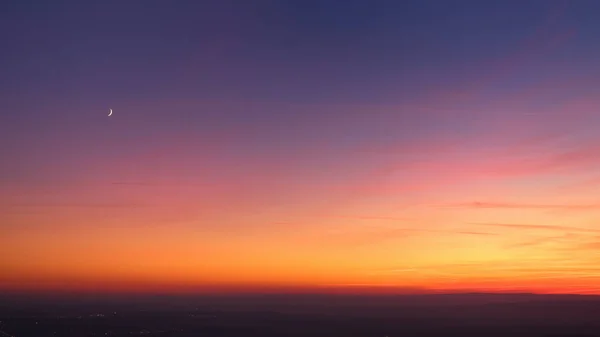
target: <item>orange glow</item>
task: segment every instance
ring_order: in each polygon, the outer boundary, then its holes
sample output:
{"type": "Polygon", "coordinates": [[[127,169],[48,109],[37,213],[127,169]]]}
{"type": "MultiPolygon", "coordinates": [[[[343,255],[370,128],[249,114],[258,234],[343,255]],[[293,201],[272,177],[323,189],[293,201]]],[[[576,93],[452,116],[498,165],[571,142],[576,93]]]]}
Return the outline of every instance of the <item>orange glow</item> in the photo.
{"type": "MultiPolygon", "coordinates": [[[[144,154],[137,158],[92,158],[77,168],[84,174],[59,186],[34,183],[8,184],[0,193],[3,209],[0,222],[8,224],[0,237],[0,287],[9,290],[179,291],[222,291],[282,289],[289,291],[512,291],[600,293],[600,205],[597,187],[598,143],[591,139],[570,139],[571,134],[541,132],[514,140],[506,135],[522,130],[507,122],[507,129],[477,135],[477,143],[467,136],[452,141],[429,139],[395,148],[362,150],[331,159],[335,154],[322,150],[281,163],[272,158],[234,157],[235,163],[219,163],[218,148],[194,147],[198,170],[191,169],[183,152],[158,150],[152,155],[144,154]],[[485,141],[495,145],[479,149],[475,145],[485,141]],[[103,171],[118,172],[109,181],[103,171]],[[137,160],[146,163],[140,169],[137,160]]],[[[580,117],[599,105],[590,100],[578,100],[570,104],[581,108],[580,117]]]]}
{"type": "Polygon", "coordinates": [[[94,6],[63,4],[42,9],[27,5],[2,6],[3,40],[1,93],[0,134],[0,291],[167,292],[453,292],[460,291],[566,293],[600,293],[600,83],[597,42],[600,31],[589,2],[566,1],[496,2],[492,7],[484,0],[464,5],[424,6],[422,2],[331,1],[325,4],[279,1],[197,1],[137,7],[114,1],[89,1],[94,6]],[[103,22],[106,15],[117,24],[103,22]]]}

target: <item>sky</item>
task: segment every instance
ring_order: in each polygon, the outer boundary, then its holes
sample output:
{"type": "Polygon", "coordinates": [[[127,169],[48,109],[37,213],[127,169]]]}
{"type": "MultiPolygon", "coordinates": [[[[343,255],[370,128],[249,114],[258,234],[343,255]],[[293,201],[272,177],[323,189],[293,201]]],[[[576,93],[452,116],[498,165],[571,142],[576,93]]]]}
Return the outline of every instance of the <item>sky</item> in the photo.
{"type": "Polygon", "coordinates": [[[437,291],[525,291],[547,293],[600,293],[600,45],[599,2],[592,0],[564,1],[391,0],[125,1],[3,1],[0,7],[0,103],[0,291],[57,291],[61,290],[146,292],[227,291],[266,289],[437,291]]]}

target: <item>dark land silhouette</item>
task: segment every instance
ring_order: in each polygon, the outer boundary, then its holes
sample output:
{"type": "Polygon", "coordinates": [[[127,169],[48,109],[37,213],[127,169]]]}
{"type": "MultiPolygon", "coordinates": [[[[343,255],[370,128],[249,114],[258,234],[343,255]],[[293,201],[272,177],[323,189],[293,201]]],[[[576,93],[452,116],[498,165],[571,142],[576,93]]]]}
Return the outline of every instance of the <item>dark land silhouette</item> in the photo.
{"type": "Polygon", "coordinates": [[[464,294],[397,295],[289,295],[285,294],[197,296],[42,296],[6,295],[1,297],[0,318],[3,333],[16,337],[69,336],[215,336],[230,337],[239,336],[381,336],[517,336],[600,336],[600,296],[565,295],[500,294],[468,293],[464,294]]]}

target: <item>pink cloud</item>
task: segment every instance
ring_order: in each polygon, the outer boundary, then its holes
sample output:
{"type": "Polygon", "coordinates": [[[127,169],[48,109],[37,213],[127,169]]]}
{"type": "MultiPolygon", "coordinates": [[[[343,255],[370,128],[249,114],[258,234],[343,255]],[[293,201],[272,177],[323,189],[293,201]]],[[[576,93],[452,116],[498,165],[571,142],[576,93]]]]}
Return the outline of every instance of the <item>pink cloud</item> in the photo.
{"type": "Polygon", "coordinates": [[[539,209],[562,210],[596,210],[600,209],[600,204],[573,204],[569,205],[559,204],[537,204],[521,203],[499,202],[472,202],[468,203],[458,203],[451,206],[470,208],[495,208],[518,209],[539,209]]]}
{"type": "Polygon", "coordinates": [[[566,135],[560,132],[549,132],[512,142],[517,145],[511,148],[501,147],[494,149],[474,149],[470,153],[468,145],[469,139],[465,138],[460,142],[445,144],[440,139],[416,145],[415,149],[429,149],[430,152],[419,155],[417,151],[406,151],[401,145],[397,151],[398,155],[371,172],[371,176],[353,187],[358,192],[367,194],[372,193],[391,193],[433,190],[476,180],[499,180],[521,178],[536,178],[542,175],[559,175],[580,174],[592,169],[600,168],[600,146],[592,141],[567,149],[559,149],[555,143],[566,135]],[[466,145],[461,147],[461,143],[466,145]]]}
{"type": "Polygon", "coordinates": [[[494,223],[470,223],[472,224],[484,226],[499,227],[518,229],[533,229],[542,230],[563,231],[586,232],[600,232],[600,230],[576,227],[566,226],[543,225],[523,224],[516,224],[494,223]]]}
{"type": "Polygon", "coordinates": [[[574,183],[567,184],[559,188],[565,192],[578,192],[588,190],[597,190],[600,186],[600,176],[587,179],[580,180],[574,183]]]}

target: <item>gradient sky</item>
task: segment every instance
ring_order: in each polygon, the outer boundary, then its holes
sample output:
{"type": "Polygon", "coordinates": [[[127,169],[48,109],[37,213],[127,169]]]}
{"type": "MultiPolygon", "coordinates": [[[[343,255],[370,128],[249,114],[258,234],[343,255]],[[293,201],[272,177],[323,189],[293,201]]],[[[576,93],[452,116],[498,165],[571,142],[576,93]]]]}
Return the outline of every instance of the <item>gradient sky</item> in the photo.
{"type": "Polygon", "coordinates": [[[316,0],[212,1],[32,1],[3,1],[0,7],[0,103],[0,289],[166,291],[251,288],[404,289],[600,293],[600,45],[599,2],[595,0],[437,1],[316,0]]]}

